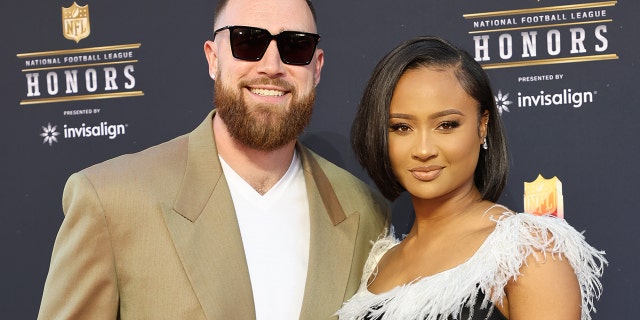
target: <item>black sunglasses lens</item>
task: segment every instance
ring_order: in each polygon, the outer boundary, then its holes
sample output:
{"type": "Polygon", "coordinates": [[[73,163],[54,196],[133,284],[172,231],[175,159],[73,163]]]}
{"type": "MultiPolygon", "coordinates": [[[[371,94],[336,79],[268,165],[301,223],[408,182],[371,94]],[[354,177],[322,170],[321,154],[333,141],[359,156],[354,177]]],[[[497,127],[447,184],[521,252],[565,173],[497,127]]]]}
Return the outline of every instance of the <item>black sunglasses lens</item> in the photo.
{"type": "Polygon", "coordinates": [[[268,47],[272,39],[276,40],[279,53],[282,61],[287,64],[298,65],[305,65],[309,64],[313,57],[319,38],[317,34],[292,31],[284,31],[274,37],[267,30],[258,28],[241,26],[228,26],[230,33],[230,43],[233,56],[238,59],[252,61],[258,61],[262,58],[268,47]]]}
{"type": "Polygon", "coordinates": [[[257,61],[261,59],[268,46],[272,36],[267,31],[263,29],[243,27],[235,27],[230,30],[231,32],[230,37],[232,53],[236,58],[244,60],[257,61]]]}
{"type": "Polygon", "coordinates": [[[309,64],[314,54],[318,39],[316,35],[291,31],[285,31],[276,36],[276,39],[280,56],[283,61],[288,64],[301,65],[309,64]]]}

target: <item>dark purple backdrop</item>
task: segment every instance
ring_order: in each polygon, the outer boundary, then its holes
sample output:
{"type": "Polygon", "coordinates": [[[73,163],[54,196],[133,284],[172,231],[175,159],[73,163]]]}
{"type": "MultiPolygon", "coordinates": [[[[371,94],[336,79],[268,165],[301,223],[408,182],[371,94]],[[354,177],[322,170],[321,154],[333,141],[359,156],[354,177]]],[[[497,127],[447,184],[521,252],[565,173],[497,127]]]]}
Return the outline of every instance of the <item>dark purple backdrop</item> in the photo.
{"type": "MultiPolygon", "coordinates": [[[[349,128],[364,85],[375,63],[394,46],[415,35],[440,35],[476,54],[474,36],[489,36],[490,64],[503,63],[497,68],[488,69],[495,89],[512,102],[502,116],[507,126],[512,168],[502,202],[516,210],[523,210],[523,182],[532,181],[540,174],[548,178],[556,176],[562,181],[566,219],[585,235],[593,246],[606,250],[610,265],[605,269],[603,297],[596,305],[595,319],[633,319],[640,297],[635,290],[640,277],[637,271],[639,246],[635,192],[640,173],[636,166],[640,158],[638,145],[640,112],[638,39],[640,3],[631,0],[594,2],[534,0],[500,1],[439,1],[411,0],[399,2],[372,0],[365,3],[324,0],[315,2],[326,60],[312,123],[301,139],[324,156],[369,181],[352,156],[348,141],[349,128]],[[576,107],[567,103],[527,106],[518,103],[518,97],[561,93],[566,91],[590,93],[593,100],[576,107]],[[523,57],[522,32],[537,32],[536,57],[523,57]],[[499,36],[511,37],[511,58],[500,59],[499,36]],[[571,53],[573,37],[580,37],[583,31],[585,52],[571,53]],[[490,26],[492,20],[513,18],[517,25],[490,26]],[[539,75],[551,75],[551,80],[523,81],[539,75]],[[553,14],[566,14],[545,22],[553,14]],[[540,22],[525,22],[537,16],[540,22]],[[550,11],[543,8],[565,6],[550,11]],[[548,52],[559,49],[557,56],[548,52]]],[[[202,48],[204,41],[210,38],[214,2],[142,1],[81,1],[79,5],[89,5],[90,35],[77,43],[63,36],[61,7],[69,7],[73,1],[2,1],[0,25],[6,36],[0,48],[0,105],[2,109],[0,191],[0,244],[3,255],[0,312],[7,319],[35,319],[55,237],[62,219],[61,194],[66,178],[74,171],[123,153],[134,152],[192,130],[212,107],[211,85],[202,48]],[[63,64],[57,69],[28,68],[23,54],[122,45],[139,44],[129,62],[110,64],[118,73],[119,92],[140,91],[143,95],[109,99],[71,100],[61,91],[52,96],[61,102],[20,104],[29,100],[26,73],[39,72],[42,96],[47,96],[46,73],[53,71],[59,75],[59,90],[64,90],[64,70],[75,69],[63,64]],[[65,138],[62,129],[94,126],[123,125],[125,132],[110,140],[107,136],[65,138]],[[124,66],[134,65],[135,87],[125,90],[124,66]],[[41,135],[54,126],[59,134],[50,145],[41,135]],[[83,110],[93,110],[93,114],[71,115],[83,110]]],[[[411,216],[409,201],[403,196],[394,206],[394,222],[399,232],[406,232],[411,216]]],[[[95,67],[102,85],[104,65],[79,67],[80,91],[85,89],[84,70],[95,67]]]]}

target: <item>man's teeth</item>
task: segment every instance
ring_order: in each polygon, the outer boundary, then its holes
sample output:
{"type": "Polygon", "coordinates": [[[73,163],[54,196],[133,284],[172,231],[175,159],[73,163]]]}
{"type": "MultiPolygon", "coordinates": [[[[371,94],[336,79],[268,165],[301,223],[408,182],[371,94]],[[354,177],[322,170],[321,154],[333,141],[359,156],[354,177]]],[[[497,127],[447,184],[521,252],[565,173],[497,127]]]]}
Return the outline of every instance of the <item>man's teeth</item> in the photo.
{"type": "Polygon", "coordinates": [[[281,96],[285,94],[285,92],[279,90],[265,89],[257,89],[253,88],[252,87],[251,92],[258,95],[267,96],[281,96]]]}

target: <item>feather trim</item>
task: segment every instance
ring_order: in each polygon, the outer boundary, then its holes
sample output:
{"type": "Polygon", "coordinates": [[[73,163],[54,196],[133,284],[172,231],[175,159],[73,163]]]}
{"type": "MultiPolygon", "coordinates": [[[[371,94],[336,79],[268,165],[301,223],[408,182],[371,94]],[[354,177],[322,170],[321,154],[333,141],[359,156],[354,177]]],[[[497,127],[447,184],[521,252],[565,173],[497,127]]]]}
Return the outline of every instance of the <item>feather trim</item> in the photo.
{"type": "Polygon", "coordinates": [[[459,319],[463,308],[467,307],[472,310],[477,301],[479,289],[486,293],[481,303],[481,308],[493,307],[492,301],[497,302],[504,298],[504,288],[511,279],[516,279],[528,256],[535,252],[544,252],[542,259],[568,259],[576,274],[582,294],[582,320],[591,320],[590,312],[595,312],[594,299],[599,299],[602,292],[602,286],[599,279],[607,262],[602,251],[596,250],[585,241],[584,236],[573,228],[564,220],[549,216],[538,216],[524,213],[516,214],[506,210],[496,221],[496,227],[472,257],[464,263],[443,272],[430,276],[421,278],[381,294],[373,294],[366,289],[369,278],[375,275],[378,262],[387,251],[400,242],[394,237],[392,232],[386,234],[375,243],[365,264],[360,289],[336,314],[343,320],[363,319],[367,315],[373,319],[383,314],[385,319],[412,319],[439,320],[448,318],[459,319]]]}

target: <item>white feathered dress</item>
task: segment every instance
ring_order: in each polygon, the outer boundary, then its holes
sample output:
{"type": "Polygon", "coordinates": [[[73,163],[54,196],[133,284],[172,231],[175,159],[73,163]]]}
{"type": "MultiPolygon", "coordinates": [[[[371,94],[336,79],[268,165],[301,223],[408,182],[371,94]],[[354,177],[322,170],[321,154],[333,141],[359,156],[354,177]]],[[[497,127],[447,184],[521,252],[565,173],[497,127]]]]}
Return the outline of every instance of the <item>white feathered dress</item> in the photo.
{"type": "Polygon", "coordinates": [[[493,306],[492,301],[500,301],[504,296],[504,289],[509,279],[517,279],[521,267],[532,252],[546,252],[546,258],[560,259],[561,256],[567,259],[575,271],[580,286],[582,298],[582,320],[590,320],[594,300],[600,298],[602,287],[600,280],[606,260],[603,251],[596,250],[586,242],[583,235],[577,231],[564,220],[551,216],[538,216],[526,213],[517,214],[510,211],[506,211],[496,219],[496,227],[472,257],[465,262],[453,268],[434,275],[417,279],[411,283],[397,287],[385,293],[375,294],[368,291],[367,283],[385,252],[401,242],[393,237],[393,232],[376,241],[365,265],[359,291],[336,313],[340,320],[372,319],[433,320],[456,319],[464,320],[487,319],[487,314],[498,313],[497,317],[490,319],[505,319],[493,306]],[[476,311],[474,318],[474,308],[487,310],[482,315],[476,311]]]}

